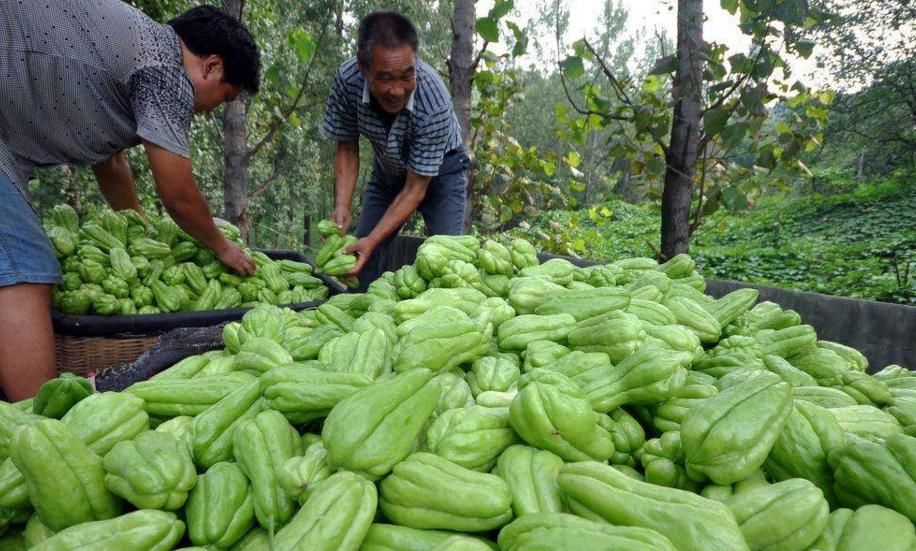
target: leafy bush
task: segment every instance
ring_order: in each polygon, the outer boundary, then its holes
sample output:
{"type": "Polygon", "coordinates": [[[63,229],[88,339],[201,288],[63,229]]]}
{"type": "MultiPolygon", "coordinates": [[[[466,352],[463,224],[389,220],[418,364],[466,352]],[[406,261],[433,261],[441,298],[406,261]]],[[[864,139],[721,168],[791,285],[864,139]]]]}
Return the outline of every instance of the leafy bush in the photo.
{"type": "MultiPolygon", "coordinates": [[[[810,194],[793,199],[782,193],[761,198],[753,210],[735,213],[720,212],[705,220],[692,239],[691,252],[703,273],[709,278],[728,279],[836,295],[916,305],[916,195],[912,191],[912,180],[900,175],[890,180],[857,186],[835,185],[842,192],[834,195],[810,194]]],[[[630,256],[652,256],[659,240],[659,214],[656,206],[627,204],[621,201],[610,201],[587,210],[546,212],[527,227],[516,228],[509,234],[530,238],[545,250],[560,254],[607,260],[630,256]]]]}

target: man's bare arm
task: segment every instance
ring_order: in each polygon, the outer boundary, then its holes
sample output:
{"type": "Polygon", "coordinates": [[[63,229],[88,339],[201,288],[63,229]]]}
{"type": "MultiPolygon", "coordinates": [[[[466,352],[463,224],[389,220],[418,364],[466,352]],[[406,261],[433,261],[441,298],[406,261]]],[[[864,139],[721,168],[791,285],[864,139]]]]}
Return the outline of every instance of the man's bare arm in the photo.
{"type": "Polygon", "coordinates": [[[205,199],[195,184],[191,168],[190,160],[153,144],[148,142],[144,142],[158,193],[165,208],[180,227],[205,246],[212,250],[223,263],[241,274],[249,274],[254,272],[255,267],[252,260],[244,250],[224,237],[215,224],[205,199]]]}
{"type": "Polygon", "coordinates": [[[334,170],[335,174],[335,210],[332,218],[346,233],[350,225],[350,208],[358,177],[360,164],[359,155],[359,141],[348,142],[338,141],[335,150],[334,170]]]}
{"type": "Polygon", "coordinates": [[[104,197],[113,210],[131,209],[142,212],[139,202],[133,174],[124,152],[119,152],[108,160],[93,166],[92,169],[104,197]]]}
{"type": "Polygon", "coordinates": [[[348,248],[348,252],[354,252],[358,253],[357,263],[350,275],[355,275],[359,273],[374,251],[385,239],[397,232],[417,209],[422,202],[426,195],[431,178],[408,171],[405,185],[392,202],[381,219],[369,235],[361,239],[348,248]]]}

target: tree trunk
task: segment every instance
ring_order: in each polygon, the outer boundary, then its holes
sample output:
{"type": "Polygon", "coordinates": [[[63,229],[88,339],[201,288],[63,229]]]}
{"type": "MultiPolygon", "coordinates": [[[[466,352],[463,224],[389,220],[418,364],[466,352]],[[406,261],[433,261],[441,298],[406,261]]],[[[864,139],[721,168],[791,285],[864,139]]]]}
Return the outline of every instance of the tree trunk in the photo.
{"type": "Polygon", "coordinates": [[[64,198],[66,204],[72,208],[78,213],[82,213],[82,207],[79,184],[73,169],[71,166],[65,165],[60,169],[66,180],[67,184],[65,189],[64,198]]]}
{"type": "MultiPolygon", "coordinates": [[[[450,89],[455,111],[461,130],[464,143],[470,148],[471,100],[475,68],[473,59],[474,53],[475,0],[455,0],[452,28],[453,36],[451,55],[448,62],[450,89]]],[[[470,227],[473,201],[477,199],[472,192],[473,188],[472,170],[469,170],[468,179],[467,200],[464,225],[466,232],[470,227]]]]}
{"type": "Polygon", "coordinates": [[[856,175],[856,181],[859,182],[861,181],[863,177],[865,157],[865,149],[863,148],[860,153],[858,159],[856,175]]]}
{"type": "MultiPolygon", "coordinates": [[[[243,241],[249,239],[249,223],[246,212],[248,202],[247,183],[248,155],[246,126],[247,111],[247,98],[245,93],[225,105],[223,117],[224,151],[224,218],[239,227],[243,241]]],[[[223,0],[223,11],[241,20],[244,7],[244,0],[223,0]]]]}
{"type": "Polygon", "coordinates": [[[702,0],[678,0],[678,18],[677,45],[678,65],[672,89],[674,114],[670,144],[666,154],[667,165],[662,199],[661,248],[662,255],[667,258],[689,251],[690,215],[694,174],[699,151],[700,123],[701,119],[702,63],[699,50],[703,43],[703,9],[702,0]]]}
{"type": "Polygon", "coordinates": [[[473,57],[474,51],[474,36],[475,14],[474,0],[454,0],[454,14],[452,27],[453,35],[451,54],[448,64],[450,83],[450,91],[465,144],[469,144],[472,85],[474,77],[473,57]]]}
{"type": "Polygon", "coordinates": [[[308,250],[312,246],[311,225],[311,216],[307,206],[304,210],[303,221],[303,246],[304,250],[308,250]]]}

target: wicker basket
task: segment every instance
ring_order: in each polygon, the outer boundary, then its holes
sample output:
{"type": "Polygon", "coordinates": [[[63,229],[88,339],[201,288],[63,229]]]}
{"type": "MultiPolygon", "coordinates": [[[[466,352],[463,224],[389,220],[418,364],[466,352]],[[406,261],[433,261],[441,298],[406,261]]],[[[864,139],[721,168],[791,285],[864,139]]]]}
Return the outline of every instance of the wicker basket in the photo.
{"type": "Polygon", "coordinates": [[[56,334],[55,339],[58,372],[69,371],[85,376],[104,369],[133,362],[156,341],[158,335],[144,336],[119,335],[100,337],[73,336],[56,334]]]}

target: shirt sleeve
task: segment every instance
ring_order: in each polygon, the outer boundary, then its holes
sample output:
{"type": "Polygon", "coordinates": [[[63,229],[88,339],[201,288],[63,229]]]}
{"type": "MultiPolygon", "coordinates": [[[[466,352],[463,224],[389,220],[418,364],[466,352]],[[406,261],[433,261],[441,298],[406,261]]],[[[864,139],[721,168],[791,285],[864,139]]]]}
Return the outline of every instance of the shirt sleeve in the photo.
{"type": "Polygon", "coordinates": [[[191,119],[194,111],[194,94],[192,85],[182,67],[165,65],[143,68],[132,76],[130,82],[130,96],[137,127],[137,134],[140,138],[181,156],[189,158],[189,139],[191,119]]]}
{"type": "Polygon", "coordinates": [[[455,122],[453,110],[449,109],[432,113],[423,120],[418,126],[408,154],[407,169],[421,176],[437,176],[446,151],[452,126],[455,122]]]}
{"type": "Polygon", "coordinates": [[[325,114],[322,126],[322,133],[328,140],[343,141],[356,141],[359,136],[359,131],[356,113],[356,107],[347,93],[347,86],[338,70],[328,98],[325,114]]]}

